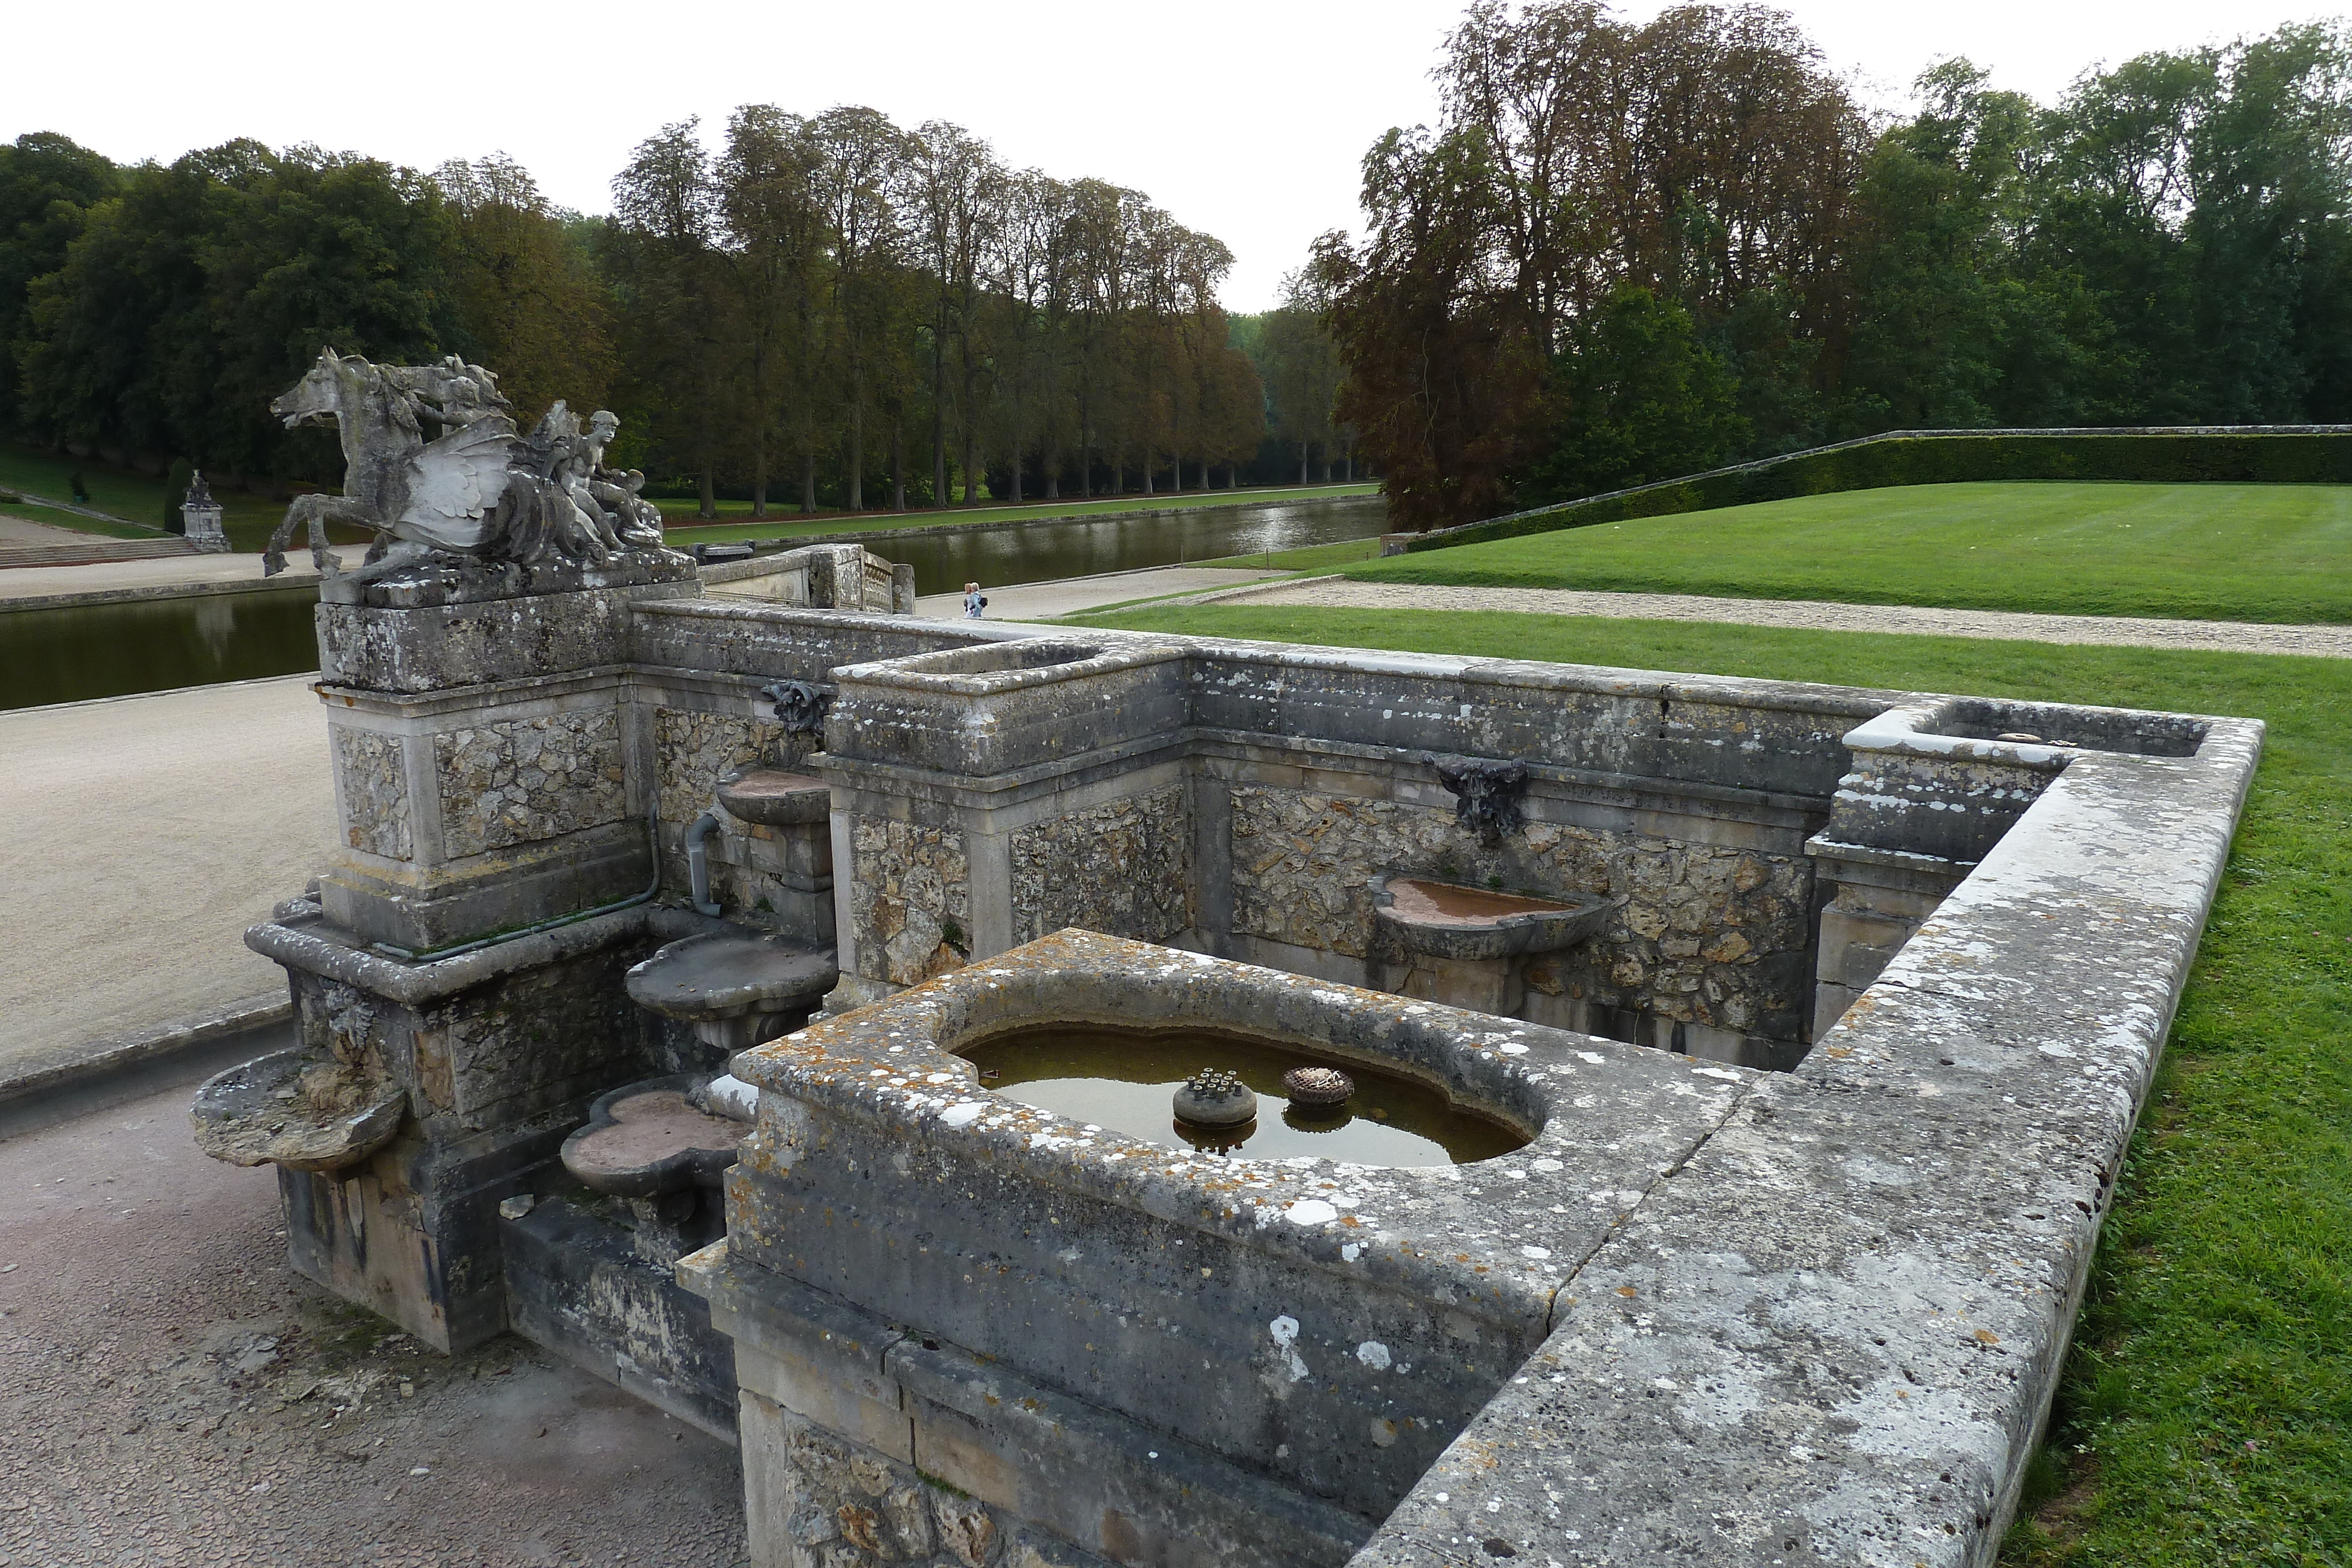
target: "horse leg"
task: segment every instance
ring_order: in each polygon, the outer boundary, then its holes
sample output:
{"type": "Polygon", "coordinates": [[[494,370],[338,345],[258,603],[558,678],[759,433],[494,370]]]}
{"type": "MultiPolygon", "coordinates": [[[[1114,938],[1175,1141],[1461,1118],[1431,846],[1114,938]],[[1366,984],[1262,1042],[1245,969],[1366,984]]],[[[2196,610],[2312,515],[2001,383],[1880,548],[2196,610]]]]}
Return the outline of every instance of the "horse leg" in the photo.
{"type": "Polygon", "coordinates": [[[313,509],[310,517],[309,534],[310,551],[316,568],[324,578],[333,578],[341,573],[341,559],[330,552],[327,528],[327,516],[331,507],[320,507],[313,509]]]}
{"type": "MultiPolygon", "coordinates": [[[[273,532],[267,545],[264,556],[264,577],[274,576],[286,570],[285,547],[310,511],[311,496],[306,494],[296,497],[289,507],[285,517],[273,532]]],[[[312,520],[314,535],[318,525],[312,520]]]]}

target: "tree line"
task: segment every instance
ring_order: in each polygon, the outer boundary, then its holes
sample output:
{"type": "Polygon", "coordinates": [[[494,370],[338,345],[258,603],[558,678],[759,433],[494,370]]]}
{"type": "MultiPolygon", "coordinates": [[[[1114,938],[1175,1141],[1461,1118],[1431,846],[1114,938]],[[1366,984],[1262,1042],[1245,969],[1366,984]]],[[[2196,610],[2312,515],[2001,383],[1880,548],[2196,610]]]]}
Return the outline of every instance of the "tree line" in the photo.
{"type": "Polygon", "coordinates": [[[1328,324],[1344,369],[1336,412],[1381,473],[1400,527],[1442,526],[1874,432],[1897,428],[2338,422],[2352,416],[2352,52],[2342,28],[2304,25],[2225,47],[2147,55],[2080,78],[2053,107],[1996,89],[1966,60],[1944,61],[1919,78],[1917,113],[1874,120],[1787,15],[1756,5],[1684,5],[1634,26],[1591,0],[1480,1],[1448,38],[1437,125],[1390,131],[1363,160],[1363,236],[1326,235],[1298,285],[1302,302],[1328,324]]]}
{"type": "Polygon", "coordinates": [[[618,459],[712,500],[722,492],[750,497],[755,509],[928,505],[1234,485],[1329,469],[1342,439],[1330,416],[1337,362],[1318,314],[1296,308],[1230,319],[1216,298],[1231,253],[1129,188],[1007,168],[982,139],[943,121],[905,131],[874,110],[845,106],[812,117],[747,105],[709,150],[689,120],[645,141],[614,183],[614,214],[593,219],[553,207],[524,168],[501,155],[418,172],[360,155],[236,141],[163,164],[121,165],[48,132],[0,146],[0,425],[24,438],[152,469],[186,458],[229,482],[333,481],[340,462],[330,433],[280,430],[264,408],[327,344],[381,361],[421,361],[453,351],[491,367],[527,421],[558,397],[622,413],[618,459]]]}

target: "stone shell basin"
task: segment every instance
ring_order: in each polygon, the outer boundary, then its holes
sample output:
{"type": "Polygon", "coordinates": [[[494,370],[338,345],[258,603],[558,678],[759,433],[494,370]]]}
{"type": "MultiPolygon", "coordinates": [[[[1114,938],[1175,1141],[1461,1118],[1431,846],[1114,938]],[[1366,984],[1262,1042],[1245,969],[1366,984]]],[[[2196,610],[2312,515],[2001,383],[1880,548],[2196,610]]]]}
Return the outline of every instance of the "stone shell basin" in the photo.
{"type": "Polygon", "coordinates": [[[391,1140],[406,1116],[409,1103],[404,1090],[379,1071],[348,1065],[312,1046],[299,1046],[262,1056],[217,1074],[200,1088],[191,1110],[194,1140],[206,1155],[242,1166],[273,1164],[300,1171],[331,1172],[363,1161],[391,1140]]]}
{"type": "Polygon", "coordinates": [[[1609,899],[1573,897],[1552,899],[1467,887],[1422,877],[1388,873],[1372,880],[1375,932],[1391,950],[1456,961],[1476,962],[1559,951],[1588,940],[1601,930],[1614,906],[1609,899]]]}
{"type": "Polygon", "coordinates": [[[775,827],[817,823],[830,820],[830,789],[824,781],[809,775],[772,768],[749,769],[719,782],[716,791],[721,807],[740,820],[754,824],[775,827]]]}
{"type": "Polygon", "coordinates": [[[738,1158],[738,1144],[747,1130],[743,1124],[709,1113],[692,1103],[708,1074],[687,1073],[637,1082],[604,1094],[592,1103],[588,1124],[567,1135],[560,1155],[566,1172],[592,1189],[625,1198],[649,1198],[695,1186],[718,1188],[725,1172],[738,1158]]]}
{"type": "Polygon", "coordinates": [[[713,1022],[762,1013],[780,1013],[817,1001],[838,982],[837,964],[833,951],[815,952],[782,937],[736,932],[693,936],[667,945],[627,971],[625,987],[633,1001],[658,1014],[691,1023],[713,1022]]]}

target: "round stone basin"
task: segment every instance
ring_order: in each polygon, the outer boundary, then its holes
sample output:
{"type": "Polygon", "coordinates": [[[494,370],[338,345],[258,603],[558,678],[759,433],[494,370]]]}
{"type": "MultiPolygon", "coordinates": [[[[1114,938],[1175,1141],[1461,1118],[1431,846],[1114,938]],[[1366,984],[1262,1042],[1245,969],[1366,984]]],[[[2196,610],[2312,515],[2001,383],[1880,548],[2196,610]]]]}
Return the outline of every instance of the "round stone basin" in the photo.
{"type": "Polygon", "coordinates": [[[1597,934],[1609,917],[1610,904],[1601,899],[1555,900],[1468,887],[1423,878],[1390,875],[1374,881],[1375,923],[1382,934],[1410,952],[1454,960],[1475,961],[1555,951],[1576,945],[1597,934]]]}
{"type": "Polygon", "coordinates": [[[824,781],[812,776],[776,769],[752,769],[719,783],[716,793],[722,807],[740,821],[766,826],[783,826],[827,821],[830,814],[830,789],[824,781]]]}
{"type": "Polygon", "coordinates": [[[631,999],[653,1011],[691,1023],[785,1011],[817,1001],[836,984],[837,971],[832,952],[815,953],[783,937],[718,933],[673,942],[628,971],[624,981],[631,999]]]}
{"type": "Polygon", "coordinates": [[[1235,1033],[1206,1029],[1142,1030],[1075,1025],[1027,1027],[965,1046],[958,1052],[980,1071],[982,1086],[1017,1102],[1163,1146],[1260,1157],[1314,1155],[1376,1166],[1441,1166],[1487,1159],[1524,1146],[1531,1137],[1501,1119],[1458,1105],[1434,1086],[1353,1060],[1339,1061],[1235,1033]],[[1175,1091],[1193,1072],[1218,1067],[1238,1075],[1261,1099],[1257,1119],[1241,1128],[1201,1129],[1177,1123],[1171,1108],[1175,1091]],[[1307,1116],[1286,1106],[1282,1074],[1301,1066],[1339,1067],[1356,1082],[1356,1093],[1339,1112],[1307,1116]]]}

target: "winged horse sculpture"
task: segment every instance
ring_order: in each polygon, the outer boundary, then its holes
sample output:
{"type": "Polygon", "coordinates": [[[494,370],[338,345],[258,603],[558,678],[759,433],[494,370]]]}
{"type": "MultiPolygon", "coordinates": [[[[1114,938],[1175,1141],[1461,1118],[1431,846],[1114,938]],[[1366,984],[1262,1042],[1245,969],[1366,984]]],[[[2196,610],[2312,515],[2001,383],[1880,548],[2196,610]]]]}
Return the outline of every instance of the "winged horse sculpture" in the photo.
{"type": "Polygon", "coordinates": [[[601,464],[618,421],[609,413],[597,412],[587,428],[559,401],[527,440],[520,436],[493,373],[452,356],[432,366],[382,366],[328,348],[298,383],[269,404],[289,428],[330,423],[337,427],[346,463],[343,494],[296,497],[265,553],[265,576],[285,570],[284,549],[298,528],[307,528],[313,560],[324,575],[340,574],[340,560],[328,549],[327,524],[337,521],[373,529],[377,537],[359,576],[372,577],[436,555],[530,561],[553,555],[602,561],[628,548],[660,546],[658,510],[639,497],[643,476],[611,474],[601,464]]]}
{"type": "Polygon", "coordinates": [[[295,498],[264,554],[266,576],[285,570],[284,548],[298,528],[307,527],[313,560],[323,573],[335,575],[341,563],[328,549],[326,524],[336,521],[370,528],[378,536],[368,562],[376,568],[434,551],[479,554],[498,531],[495,513],[509,485],[509,460],[519,437],[491,373],[453,360],[436,367],[381,367],[328,348],[299,382],[269,405],[289,429],[308,424],[336,425],[347,465],[342,495],[305,494],[295,498]],[[429,442],[423,428],[427,418],[445,427],[429,442]]]}

